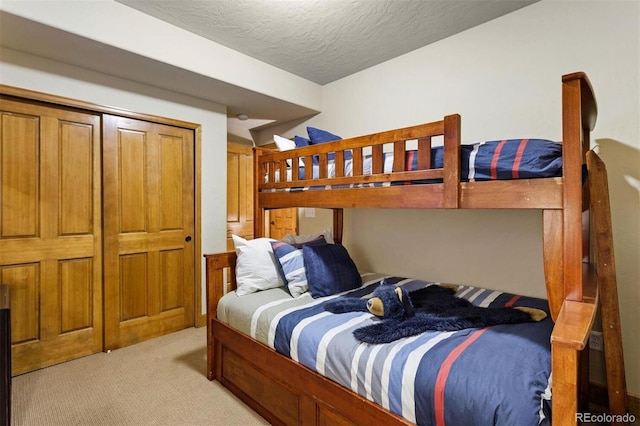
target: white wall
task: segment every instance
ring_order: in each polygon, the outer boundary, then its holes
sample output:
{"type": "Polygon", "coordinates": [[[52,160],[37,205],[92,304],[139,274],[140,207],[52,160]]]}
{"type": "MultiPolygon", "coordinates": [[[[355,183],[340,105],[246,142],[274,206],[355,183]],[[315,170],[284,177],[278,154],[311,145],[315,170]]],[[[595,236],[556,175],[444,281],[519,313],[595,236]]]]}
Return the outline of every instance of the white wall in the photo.
{"type": "MultiPolygon", "coordinates": [[[[201,245],[203,253],[226,251],[226,155],[226,110],[224,106],[137,83],[56,62],[8,49],[0,48],[0,72],[2,84],[43,92],[89,102],[100,105],[120,108],[135,112],[143,113],[195,123],[202,124],[201,155],[202,196],[201,209],[201,245]]],[[[202,280],[203,296],[202,301],[206,300],[204,292],[204,260],[202,260],[202,280]]]]}
{"type": "MultiPolygon", "coordinates": [[[[281,132],[287,135],[304,134],[304,126],[311,124],[347,137],[432,121],[451,113],[461,113],[463,143],[491,139],[526,137],[561,139],[561,74],[586,71],[594,87],[599,107],[599,115],[593,137],[608,168],[615,249],[628,387],[630,392],[640,395],[640,309],[640,100],[640,3],[633,1],[544,1],[328,85],[324,86],[322,113],[303,125],[281,132]]],[[[363,209],[346,212],[345,243],[361,269],[428,279],[472,284],[544,297],[540,212],[534,211],[396,211],[363,209]]],[[[301,228],[309,232],[326,225],[302,218],[301,228]]]]}

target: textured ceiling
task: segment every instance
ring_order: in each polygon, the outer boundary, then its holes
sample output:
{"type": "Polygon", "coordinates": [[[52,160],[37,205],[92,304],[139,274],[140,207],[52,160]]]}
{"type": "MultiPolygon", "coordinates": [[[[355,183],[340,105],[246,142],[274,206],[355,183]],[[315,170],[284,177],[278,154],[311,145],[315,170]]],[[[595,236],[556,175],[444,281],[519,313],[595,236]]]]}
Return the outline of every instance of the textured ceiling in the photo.
{"type": "Polygon", "coordinates": [[[540,0],[205,0],[118,0],[119,2],[269,64],[320,84],[328,83],[509,13],[540,0]]]}

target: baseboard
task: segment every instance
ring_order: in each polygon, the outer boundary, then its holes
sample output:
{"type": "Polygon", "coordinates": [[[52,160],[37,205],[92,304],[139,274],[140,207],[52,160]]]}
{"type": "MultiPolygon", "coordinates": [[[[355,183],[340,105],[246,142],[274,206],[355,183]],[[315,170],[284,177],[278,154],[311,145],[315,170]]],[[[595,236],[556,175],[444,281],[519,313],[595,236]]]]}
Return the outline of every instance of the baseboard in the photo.
{"type": "MultiPolygon", "coordinates": [[[[608,391],[605,385],[593,382],[590,382],[589,391],[589,403],[594,405],[598,411],[605,413],[609,411],[607,410],[608,404],[608,391]]],[[[628,394],[629,413],[634,415],[636,419],[640,419],[640,396],[628,394]]]]}
{"type": "Polygon", "coordinates": [[[197,328],[201,327],[206,326],[206,314],[198,314],[200,315],[196,315],[195,322],[195,327],[197,328]]]}

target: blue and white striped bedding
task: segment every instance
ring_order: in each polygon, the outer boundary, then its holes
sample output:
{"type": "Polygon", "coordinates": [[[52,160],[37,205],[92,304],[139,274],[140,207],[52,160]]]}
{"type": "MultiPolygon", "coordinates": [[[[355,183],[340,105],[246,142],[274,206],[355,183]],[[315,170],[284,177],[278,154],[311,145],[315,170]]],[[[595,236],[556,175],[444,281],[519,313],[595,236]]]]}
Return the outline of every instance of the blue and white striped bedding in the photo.
{"type": "MultiPolygon", "coordinates": [[[[240,297],[230,294],[224,297],[218,310],[219,317],[284,355],[297,361],[391,411],[421,425],[527,425],[548,424],[550,404],[550,336],[553,325],[549,318],[540,322],[462,330],[457,332],[429,332],[387,344],[371,345],[359,342],[352,335],[353,330],[377,321],[371,314],[361,312],[334,314],[324,311],[323,303],[338,296],[313,299],[307,294],[294,299],[278,288],[259,293],[272,292],[262,296],[254,294],[240,297]],[[233,304],[250,308],[243,321],[234,312],[233,304]],[[251,301],[250,297],[266,297],[266,303],[251,301]]],[[[457,295],[483,307],[512,306],[530,306],[549,311],[545,300],[460,285],[457,295]]],[[[363,276],[363,287],[344,294],[350,297],[367,297],[379,283],[382,275],[363,276]]],[[[389,280],[410,290],[433,284],[419,280],[393,277],[389,280]]]]}

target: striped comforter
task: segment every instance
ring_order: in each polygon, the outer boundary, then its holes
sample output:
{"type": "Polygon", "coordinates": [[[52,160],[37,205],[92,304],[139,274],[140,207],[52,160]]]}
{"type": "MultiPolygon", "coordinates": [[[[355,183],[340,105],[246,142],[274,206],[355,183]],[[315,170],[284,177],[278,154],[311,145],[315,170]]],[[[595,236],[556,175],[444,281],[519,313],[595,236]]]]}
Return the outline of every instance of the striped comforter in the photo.
{"type": "MultiPolygon", "coordinates": [[[[360,312],[332,314],[324,310],[323,303],[336,297],[367,297],[379,283],[382,275],[363,276],[363,287],[344,294],[312,300],[308,294],[294,299],[278,289],[272,289],[269,301],[259,306],[244,298],[256,295],[236,296],[232,294],[224,296],[218,317],[231,319],[230,323],[276,350],[393,412],[421,425],[535,425],[548,423],[550,402],[550,336],[553,325],[549,318],[537,323],[495,326],[481,329],[469,329],[456,332],[428,332],[387,344],[371,345],[359,342],[352,335],[353,330],[378,320],[369,314],[360,312]],[[225,304],[225,299],[234,304],[253,307],[241,326],[241,318],[232,315],[233,307],[225,304]]],[[[457,295],[483,307],[514,306],[529,306],[549,311],[545,300],[460,285],[457,295]]],[[[390,281],[411,291],[434,283],[391,276],[390,281]]]]}

